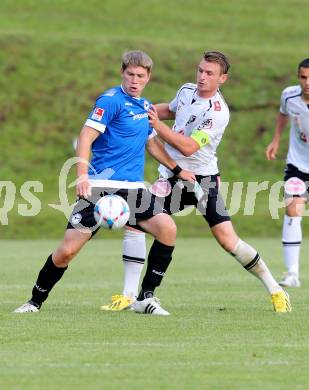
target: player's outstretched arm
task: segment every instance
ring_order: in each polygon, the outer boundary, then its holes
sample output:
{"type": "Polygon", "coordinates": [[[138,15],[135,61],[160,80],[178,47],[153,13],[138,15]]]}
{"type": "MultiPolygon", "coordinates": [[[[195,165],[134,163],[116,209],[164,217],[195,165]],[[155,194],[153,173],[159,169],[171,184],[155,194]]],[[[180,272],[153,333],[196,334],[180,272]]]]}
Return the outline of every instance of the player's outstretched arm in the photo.
{"type": "Polygon", "coordinates": [[[161,104],[156,104],[155,106],[156,112],[157,110],[158,118],[161,120],[170,120],[175,119],[175,113],[169,109],[169,104],[167,103],[159,103],[161,104]]]}
{"type": "Polygon", "coordinates": [[[200,147],[198,143],[190,137],[188,137],[179,133],[174,132],[165,124],[159,120],[158,115],[156,108],[152,106],[148,113],[150,125],[154,128],[163,140],[181,152],[184,156],[188,157],[197,151],[200,147]]]}
{"type": "Polygon", "coordinates": [[[266,147],[265,153],[268,160],[272,160],[276,159],[276,156],[280,145],[281,135],[289,120],[288,116],[283,114],[280,111],[277,118],[277,121],[273,139],[271,143],[266,147]]]}
{"type": "MultiPolygon", "coordinates": [[[[170,156],[166,151],[162,143],[158,138],[159,137],[154,137],[150,139],[149,140],[147,144],[147,149],[150,155],[156,159],[159,162],[165,166],[169,169],[172,170],[177,167],[177,163],[170,156]]],[[[192,182],[195,181],[195,177],[194,173],[190,171],[184,170],[179,167],[180,171],[176,175],[183,180],[192,182]]]]}
{"type": "Polygon", "coordinates": [[[86,198],[91,195],[91,189],[88,177],[89,160],[90,156],[91,146],[94,141],[99,135],[98,131],[87,126],[84,126],[81,131],[78,140],[76,153],[79,160],[77,164],[77,181],[76,192],[77,196],[86,198]]]}

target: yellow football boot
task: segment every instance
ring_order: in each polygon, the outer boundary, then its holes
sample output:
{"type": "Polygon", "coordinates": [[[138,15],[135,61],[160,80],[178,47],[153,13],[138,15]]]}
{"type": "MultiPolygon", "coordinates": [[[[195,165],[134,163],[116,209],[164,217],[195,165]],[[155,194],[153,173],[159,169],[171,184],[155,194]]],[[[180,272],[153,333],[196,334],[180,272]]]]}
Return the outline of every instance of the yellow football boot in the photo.
{"type": "Polygon", "coordinates": [[[129,306],[135,301],[129,297],[127,297],[123,295],[117,294],[119,295],[113,295],[112,298],[112,302],[109,304],[101,306],[100,309],[106,311],[121,311],[129,308],[129,306]]]}
{"type": "Polygon", "coordinates": [[[275,312],[282,312],[280,313],[286,312],[290,312],[292,311],[292,307],[290,301],[288,293],[283,290],[282,291],[271,295],[271,299],[274,309],[275,312]]]}

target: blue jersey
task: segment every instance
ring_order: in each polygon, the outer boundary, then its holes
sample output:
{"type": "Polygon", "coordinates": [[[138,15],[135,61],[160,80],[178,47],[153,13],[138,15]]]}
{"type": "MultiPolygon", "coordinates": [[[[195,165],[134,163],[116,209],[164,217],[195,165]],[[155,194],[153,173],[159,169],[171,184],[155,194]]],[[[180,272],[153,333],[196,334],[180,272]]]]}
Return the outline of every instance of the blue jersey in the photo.
{"type": "Polygon", "coordinates": [[[150,106],[150,102],[143,98],[135,98],[125,93],[121,86],[108,90],[97,98],[96,102],[84,125],[88,126],[100,132],[100,134],[92,145],[92,158],[90,162],[89,179],[104,179],[134,182],[143,181],[144,177],[145,149],[148,139],[153,133],[152,127],[150,127],[147,113],[150,106]]]}

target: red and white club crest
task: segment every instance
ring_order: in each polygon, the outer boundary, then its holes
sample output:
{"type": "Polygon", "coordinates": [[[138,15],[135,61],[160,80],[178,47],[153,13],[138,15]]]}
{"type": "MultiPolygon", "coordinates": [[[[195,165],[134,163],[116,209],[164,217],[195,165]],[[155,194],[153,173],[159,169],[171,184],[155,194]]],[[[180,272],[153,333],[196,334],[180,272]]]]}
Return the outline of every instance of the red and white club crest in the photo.
{"type": "Polygon", "coordinates": [[[284,188],[286,194],[292,196],[292,195],[296,195],[300,196],[305,194],[306,190],[306,186],[305,182],[300,179],[296,177],[291,177],[293,178],[289,178],[285,183],[284,188]]]}
{"type": "Polygon", "coordinates": [[[104,113],[104,109],[102,108],[95,108],[93,113],[91,117],[91,119],[98,120],[96,121],[101,121],[102,118],[104,113]]]}
{"type": "Polygon", "coordinates": [[[215,101],[214,104],[214,111],[221,111],[221,106],[220,101],[215,101]]]}

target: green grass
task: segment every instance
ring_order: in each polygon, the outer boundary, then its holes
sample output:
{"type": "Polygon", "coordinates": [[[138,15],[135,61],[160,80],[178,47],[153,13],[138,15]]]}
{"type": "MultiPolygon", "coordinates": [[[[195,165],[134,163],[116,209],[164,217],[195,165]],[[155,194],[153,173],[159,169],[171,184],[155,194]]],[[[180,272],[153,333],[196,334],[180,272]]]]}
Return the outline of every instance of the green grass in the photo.
{"type": "MultiPolygon", "coordinates": [[[[106,232],[106,239],[93,241],[87,245],[74,261],[60,283],[55,288],[39,314],[15,315],[10,312],[27,299],[43,260],[57,244],[53,241],[1,241],[1,261],[0,360],[0,388],[5,389],[120,389],[165,389],[294,390],[307,389],[308,381],[307,371],[309,351],[307,322],[309,311],[306,301],[306,291],[309,279],[309,265],[305,260],[302,264],[302,288],[290,291],[293,304],[293,312],[288,314],[277,314],[273,312],[269,299],[259,281],[247,273],[211,239],[178,239],[175,256],[163,285],[157,291],[165,308],[171,312],[171,317],[165,318],[138,315],[132,312],[104,313],[99,310],[100,304],[107,302],[112,294],[121,291],[122,273],[120,258],[120,242],[106,232]]],[[[280,243],[278,239],[250,239],[250,243],[257,247],[277,277],[281,276],[282,266],[280,243]]],[[[309,245],[305,242],[302,249],[302,260],[309,256],[309,245]]]]}
{"type": "MultiPolygon", "coordinates": [[[[56,203],[58,198],[58,175],[65,160],[73,155],[72,140],[78,133],[97,95],[107,88],[119,83],[120,58],[124,50],[141,48],[153,57],[155,64],[152,81],[144,94],[154,102],[171,100],[181,84],[195,79],[196,65],[203,51],[214,49],[222,50],[230,57],[232,65],[229,80],[222,89],[232,112],[230,124],[218,152],[223,181],[276,181],[282,178],[288,135],[286,131],[278,161],[270,163],[265,161],[264,150],[271,138],[281,91],[285,86],[296,83],[296,67],[299,61],[308,55],[308,43],[304,31],[308,21],[307,0],[282,0],[249,2],[244,0],[197,1],[171,0],[118,1],[106,0],[74,1],[26,0],[20,1],[2,0],[0,4],[0,122],[1,130],[0,180],[13,180],[17,191],[13,209],[8,212],[9,225],[0,226],[0,238],[56,238],[61,236],[65,222],[61,214],[48,207],[48,203],[56,203]],[[20,195],[21,185],[27,180],[40,180],[44,185],[43,193],[36,193],[42,204],[42,210],[37,217],[21,217],[18,211],[18,204],[27,202],[20,195]]],[[[260,204],[254,216],[243,220],[241,212],[234,217],[242,234],[277,236],[280,227],[279,221],[272,221],[265,232],[264,222],[269,216],[266,211],[267,192],[258,199],[260,204]]],[[[189,217],[181,226],[181,235],[203,235],[202,220],[189,217]]],[[[157,174],[155,162],[148,160],[145,179],[152,182],[157,174]]],[[[4,201],[5,190],[1,190],[0,209],[4,201]]],[[[304,223],[304,232],[309,233],[309,225],[304,223]]]]}

